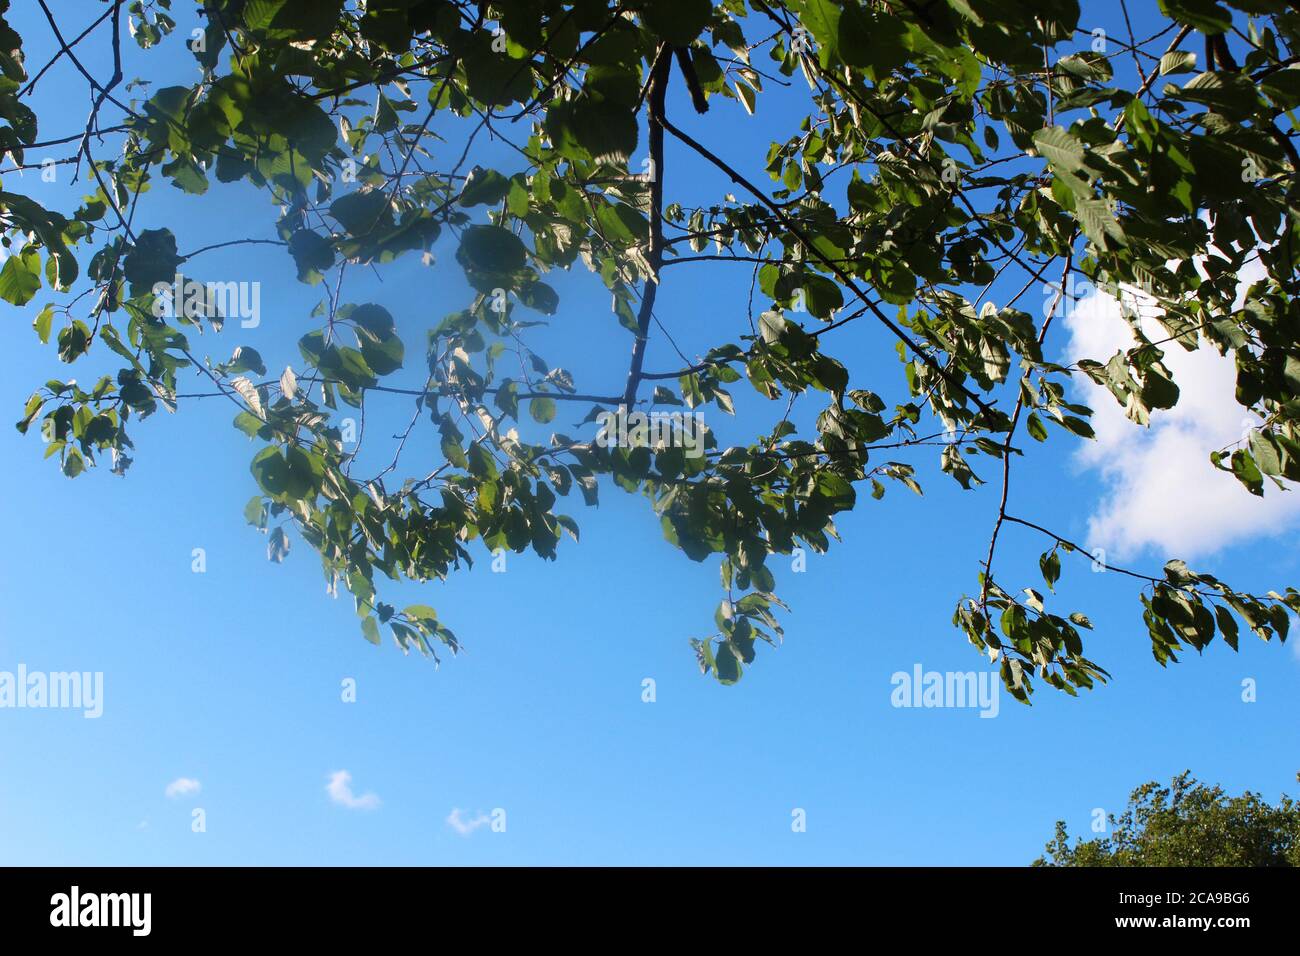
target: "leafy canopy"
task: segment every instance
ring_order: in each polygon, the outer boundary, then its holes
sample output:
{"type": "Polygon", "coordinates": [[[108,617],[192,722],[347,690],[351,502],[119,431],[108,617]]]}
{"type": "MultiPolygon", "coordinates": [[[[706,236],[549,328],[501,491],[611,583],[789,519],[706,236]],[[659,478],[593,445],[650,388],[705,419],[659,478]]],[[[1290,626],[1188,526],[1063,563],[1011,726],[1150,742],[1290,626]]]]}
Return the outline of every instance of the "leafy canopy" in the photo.
{"type": "MultiPolygon", "coordinates": [[[[549,560],[579,525],[565,510],[614,487],[644,497],[665,538],[695,561],[716,560],[724,591],[710,636],[692,641],[701,669],[731,684],[781,632],[774,556],[830,546],[835,516],[900,485],[920,494],[918,469],[929,464],[970,490],[989,474],[1002,492],[972,591],[957,603],[953,622],[1025,702],[1037,680],[1072,694],[1107,676],[1085,653],[1086,614],[1050,611],[1040,586],[1020,587],[996,574],[1000,535],[1043,534],[1042,580],[1050,592],[1077,545],[1051,530],[1051,516],[1017,512],[1007,490],[1016,461],[1054,432],[1089,440],[1091,410],[1067,397],[1071,379],[1103,384],[1137,427],[1179,401],[1167,351],[1213,349],[1236,361],[1238,403],[1261,423],[1239,445],[1206,453],[1256,494],[1300,478],[1300,306],[1296,278],[1299,221],[1293,112],[1300,103],[1300,12],[1283,0],[1160,0],[1161,29],[1148,37],[1099,38],[1082,25],[1076,0],[724,0],[367,0],[208,0],[183,15],[167,0],[102,0],[100,17],[79,37],[51,15],[45,45],[83,72],[93,107],[85,126],[33,114],[26,97],[45,74],[29,62],[0,2],[0,153],[22,168],[52,149],[92,187],[78,208],[58,212],[0,185],[1,298],[34,309],[34,329],[65,364],[109,366],[91,386],[53,378],[30,395],[17,428],[45,432],[49,456],[71,477],[106,458],[125,473],[135,422],[205,395],[239,406],[233,423],[256,443],[247,521],[268,534],[270,558],[282,561],[296,536],[318,552],[329,584],[352,593],[365,637],[432,654],[459,642],[430,606],[393,607],[380,596],[384,580],[443,578],[482,550],[532,551],[549,560]],[[192,334],[221,329],[223,315],[204,304],[161,309],[155,289],[184,267],[199,280],[204,249],[182,254],[170,229],[136,229],[134,214],[161,182],[193,195],[239,181],[263,189],[271,202],[266,232],[229,242],[269,243],[301,282],[322,288],[321,305],[302,322],[298,354],[270,361],[242,342],[219,365],[194,356],[192,334]],[[710,352],[673,370],[645,369],[656,292],[677,265],[731,269],[753,268],[757,314],[746,324],[720,309],[710,352]],[[1028,291],[1080,278],[1157,303],[1158,337],[1130,310],[1133,347],[1061,365],[1045,358],[1062,295],[1037,316],[1016,305],[1028,291]],[[566,310],[548,276],[556,270],[587,271],[612,297],[609,334],[628,340],[628,370],[587,384],[529,347],[529,328],[566,310]],[[344,270],[434,252],[476,290],[461,310],[433,322],[342,297],[344,270]],[[735,389],[753,389],[752,442],[723,448],[711,432],[699,458],[635,430],[627,447],[594,441],[599,410],[679,405],[735,413],[735,389]],[[681,83],[696,111],[754,114],[785,76],[803,107],[762,118],[773,138],[765,157],[744,163],[668,110],[667,89],[681,83]],[[409,395],[416,412],[387,469],[361,476],[339,421],[382,392],[409,395]],[[121,73],[121,44],[187,44],[203,75],[193,85],[133,87],[121,73]],[[835,346],[846,323],[872,324],[902,374],[870,383],[835,346]],[[673,169],[685,156],[714,168],[733,190],[700,207],[673,199],[673,169]],[[403,476],[400,450],[415,427],[436,431],[440,461],[403,476]],[[561,402],[592,409],[576,434],[547,433],[561,402]],[[95,77],[77,55],[96,42],[112,49],[114,74],[95,77]],[[999,306],[985,298],[994,281],[1021,275],[1026,289],[999,306]],[[484,132],[509,147],[510,162],[480,164],[484,132]],[[1257,259],[1266,275],[1238,296],[1238,270],[1257,259]],[[422,388],[387,384],[401,368],[420,370],[422,388]],[[817,412],[811,428],[794,424],[794,405],[817,412]]],[[[1163,664],[1220,636],[1235,649],[1240,628],[1283,640],[1300,592],[1249,594],[1174,560],[1153,575],[1130,569],[1154,655],[1163,664]]]]}
{"type": "Polygon", "coordinates": [[[1046,855],[1033,862],[1037,866],[1115,866],[1244,867],[1300,865],[1300,805],[1284,794],[1277,806],[1270,805],[1259,794],[1249,792],[1229,798],[1221,786],[1208,787],[1185,772],[1176,776],[1168,787],[1152,781],[1133,790],[1123,815],[1109,817],[1110,835],[1087,841],[1079,839],[1071,847],[1065,822],[1057,821],[1055,838],[1046,846],[1046,855]]]}

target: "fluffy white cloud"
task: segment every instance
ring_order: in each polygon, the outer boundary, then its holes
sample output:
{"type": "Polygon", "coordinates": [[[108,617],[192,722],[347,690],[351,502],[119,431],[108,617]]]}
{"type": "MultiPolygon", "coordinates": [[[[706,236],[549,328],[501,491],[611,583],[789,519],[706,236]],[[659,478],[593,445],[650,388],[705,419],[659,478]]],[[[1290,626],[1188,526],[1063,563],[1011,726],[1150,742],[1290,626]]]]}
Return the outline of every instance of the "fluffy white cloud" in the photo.
{"type": "MultiPolygon", "coordinates": [[[[1088,548],[1105,550],[1108,557],[1128,557],[1148,549],[1159,560],[1174,557],[1196,559],[1243,539],[1287,530],[1300,515],[1300,495],[1280,492],[1268,483],[1263,500],[1250,494],[1232,475],[1213,468],[1208,453],[1240,440],[1248,428],[1256,424],[1235,401],[1235,365],[1208,345],[1189,353],[1174,342],[1162,347],[1167,365],[1180,389],[1179,403],[1172,410],[1152,411],[1149,429],[1132,424],[1109,391],[1080,376],[1076,380],[1086,403],[1096,411],[1092,421],[1098,440],[1084,444],[1078,460],[1102,475],[1105,491],[1089,523],[1088,548]]],[[[1070,336],[1066,351],[1069,361],[1090,357],[1104,363],[1117,351],[1135,345],[1116,298],[1095,289],[1063,314],[1070,336]]],[[[1155,342],[1169,335],[1152,317],[1154,306],[1138,302],[1145,334],[1155,342]]],[[[1240,275],[1242,290],[1263,275],[1262,265],[1251,263],[1240,275]]]]}
{"type": "Polygon", "coordinates": [[[351,786],[352,776],[347,770],[339,770],[330,774],[328,783],[325,788],[332,802],[350,809],[359,810],[372,810],[378,808],[380,800],[376,793],[370,792],[357,796],[353,791],[351,786]]]}
{"type": "Polygon", "coordinates": [[[462,811],[458,808],[454,808],[444,822],[461,836],[468,836],[481,827],[491,822],[487,814],[480,812],[472,818],[467,818],[462,815],[462,811]]]}
{"type": "Polygon", "coordinates": [[[201,784],[197,779],[182,777],[169,783],[165,789],[165,796],[169,798],[174,798],[196,794],[201,790],[201,784]]]}

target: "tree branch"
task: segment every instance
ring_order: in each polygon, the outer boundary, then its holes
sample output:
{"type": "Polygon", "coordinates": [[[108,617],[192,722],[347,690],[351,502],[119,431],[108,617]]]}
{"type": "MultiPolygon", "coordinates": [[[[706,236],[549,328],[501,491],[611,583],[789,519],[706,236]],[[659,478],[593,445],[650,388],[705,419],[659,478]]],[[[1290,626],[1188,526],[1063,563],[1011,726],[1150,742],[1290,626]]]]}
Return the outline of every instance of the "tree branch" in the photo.
{"type": "Polygon", "coordinates": [[[641,379],[647,343],[647,336],[657,292],[663,256],[663,228],[662,221],[664,162],[664,129],[667,124],[664,112],[666,90],[673,60],[669,47],[663,44],[651,69],[648,97],[649,148],[652,174],[649,219],[649,242],[646,256],[651,272],[644,285],[637,321],[637,328],[627,380],[623,395],[623,405],[630,407],[635,403],[637,389],[641,379]]]}
{"type": "MultiPolygon", "coordinates": [[[[987,619],[987,601],[992,579],[992,567],[1000,531],[1007,518],[1006,512],[1009,495],[1009,482],[1011,466],[1011,445],[1024,405],[1024,389],[1020,388],[1003,448],[1003,474],[998,514],[990,540],[981,590],[980,607],[987,619]]],[[[1059,288],[1037,336],[1037,342],[1041,348],[1053,318],[1064,296],[1070,273],[1073,267],[1073,248],[1067,255],[1059,288]]],[[[1071,236],[1071,244],[1077,234],[1077,230],[1071,236]]]]}
{"type": "Polygon", "coordinates": [[[835,260],[823,254],[814,244],[811,237],[768,196],[732,167],[690,136],[676,127],[665,118],[662,122],[665,129],[724,173],[735,183],[743,187],[775,214],[782,223],[803,245],[814,258],[833,273],[845,287],[867,306],[881,324],[900,340],[923,362],[985,413],[990,413],[995,410],[978,395],[958,381],[913,339],[888,317],[835,260]]]}

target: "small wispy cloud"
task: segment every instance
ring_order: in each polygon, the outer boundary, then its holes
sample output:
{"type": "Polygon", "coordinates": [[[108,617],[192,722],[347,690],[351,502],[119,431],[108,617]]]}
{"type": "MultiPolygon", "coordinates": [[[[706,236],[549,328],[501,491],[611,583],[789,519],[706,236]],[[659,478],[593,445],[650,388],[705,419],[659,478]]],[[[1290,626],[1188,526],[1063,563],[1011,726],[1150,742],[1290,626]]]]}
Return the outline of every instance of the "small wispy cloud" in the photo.
{"type": "Polygon", "coordinates": [[[451,812],[446,819],[446,824],[462,837],[467,837],[481,827],[490,823],[490,817],[481,811],[471,818],[465,817],[459,808],[453,808],[451,812]]]}
{"type": "Polygon", "coordinates": [[[173,799],[198,793],[202,789],[199,781],[193,778],[181,777],[169,783],[165,789],[165,796],[173,799]]]}
{"type": "Polygon", "coordinates": [[[377,809],[380,804],[380,798],[373,791],[358,795],[354,793],[351,785],[352,779],[350,772],[343,770],[338,770],[330,774],[328,783],[325,788],[332,802],[352,810],[370,810],[377,809]]]}

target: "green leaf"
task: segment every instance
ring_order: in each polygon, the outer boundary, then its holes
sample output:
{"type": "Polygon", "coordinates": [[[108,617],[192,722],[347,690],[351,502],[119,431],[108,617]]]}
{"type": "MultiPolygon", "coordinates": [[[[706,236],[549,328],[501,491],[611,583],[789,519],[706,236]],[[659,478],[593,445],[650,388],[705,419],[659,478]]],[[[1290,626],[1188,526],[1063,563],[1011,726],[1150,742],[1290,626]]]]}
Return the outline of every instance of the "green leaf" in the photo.
{"type": "Polygon", "coordinates": [[[322,280],[324,272],[333,266],[335,260],[334,249],[331,242],[317,233],[307,229],[299,229],[291,236],[288,245],[289,250],[295,262],[298,279],[304,283],[315,285],[322,280]]]}
{"type": "Polygon", "coordinates": [[[1178,50],[1164,54],[1161,58],[1159,64],[1159,75],[1163,76],[1177,73],[1190,72],[1195,69],[1196,61],[1196,54],[1191,52],[1178,50]]]}
{"type": "Polygon", "coordinates": [[[236,417],[234,421],[235,426],[251,438],[258,436],[266,426],[263,421],[250,413],[241,411],[236,417]]]}
{"type": "Polygon", "coordinates": [[[39,255],[34,249],[8,258],[0,270],[0,298],[17,306],[26,305],[41,287],[39,255]]]}
{"type": "Polygon", "coordinates": [[[1045,583],[1050,590],[1054,591],[1054,586],[1060,575],[1061,564],[1059,554],[1055,549],[1040,556],[1039,562],[1042,575],[1045,583]]]}
{"type": "Polygon", "coordinates": [[[245,506],[243,514],[249,524],[261,530],[265,530],[267,519],[267,509],[261,496],[253,496],[245,506]]]}
{"type": "Polygon", "coordinates": [[[1039,417],[1032,412],[1028,417],[1027,424],[1027,430],[1030,436],[1035,440],[1041,442],[1046,441],[1048,434],[1045,426],[1039,417]]]}
{"type": "Polygon", "coordinates": [[[266,365],[259,352],[254,348],[247,346],[238,346],[234,351],[231,359],[226,366],[227,371],[231,373],[253,372],[260,376],[267,374],[266,365]]]}
{"type": "Polygon", "coordinates": [[[742,674],[741,662],[730,641],[725,641],[719,644],[714,659],[714,673],[717,680],[724,685],[733,685],[741,678],[742,674]]]}
{"type": "Polygon", "coordinates": [[[90,339],[90,329],[83,321],[76,320],[59,332],[57,340],[59,357],[61,361],[72,363],[89,349],[90,339]]]}
{"type": "Polygon", "coordinates": [[[1083,170],[1085,153],[1083,143],[1060,127],[1053,126],[1036,131],[1033,135],[1034,145],[1038,153],[1042,156],[1056,169],[1066,173],[1077,174],[1083,170]]]}
{"type": "Polygon", "coordinates": [[[268,560],[277,563],[282,563],[290,549],[290,540],[282,527],[278,526],[271,531],[268,539],[267,550],[268,560]]]}
{"type": "Polygon", "coordinates": [[[1207,35],[1212,35],[1227,32],[1232,26],[1232,17],[1230,12],[1214,0],[1158,0],[1161,12],[1207,35]]]}
{"type": "Polygon", "coordinates": [[[1182,93],[1184,98],[1204,105],[1228,117],[1244,118],[1253,114],[1259,106],[1259,99],[1254,84],[1248,79],[1237,74],[1224,72],[1206,72],[1198,75],[1183,86],[1182,93]]]}
{"type": "Polygon", "coordinates": [[[84,460],[82,455],[76,447],[66,447],[66,454],[62,463],[62,470],[66,477],[71,478],[75,478],[83,472],[84,468],[84,460]]]}
{"type": "Polygon", "coordinates": [[[844,303],[843,295],[838,285],[826,277],[809,272],[804,274],[799,281],[803,294],[803,300],[809,312],[818,318],[829,319],[835,311],[843,307],[844,303]]]}
{"type": "Polygon", "coordinates": [[[462,235],[460,245],[456,254],[457,259],[467,271],[479,271],[495,274],[510,274],[522,268],[526,264],[527,252],[519,238],[505,228],[492,225],[475,225],[467,228],[462,235]]]}
{"type": "Polygon", "coordinates": [[[262,491],[273,498],[282,496],[288,484],[289,478],[289,471],[287,463],[277,446],[269,446],[258,453],[250,465],[250,469],[262,491]]]}
{"type": "Polygon", "coordinates": [[[553,421],[556,415],[556,404],[554,400],[546,397],[536,397],[529,402],[529,411],[532,418],[539,423],[545,424],[553,421]]]}
{"type": "Polygon", "coordinates": [[[404,345],[395,333],[395,325],[392,315],[383,307],[373,304],[365,304],[355,308],[347,318],[356,325],[361,354],[370,370],[378,376],[388,375],[401,368],[404,360],[404,345]]]}
{"type": "Polygon", "coordinates": [[[1140,398],[1148,408],[1166,409],[1173,408],[1177,403],[1180,394],[1178,386],[1157,366],[1151,366],[1144,373],[1140,398]]]}
{"type": "Polygon", "coordinates": [[[495,205],[501,201],[510,189],[510,181],[494,170],[475,167],[470,173],[458,198],[458,202],[463,206],[470,207],[483,204],[495,205]]]}
{"type": "Polygon", "coordinates": [[[334,201],[329,208],[330,215],[339,222],[350,235],[359,237],[367,235],[378,227],[392,225],[392,213],[388,195],[384,190],[377,189],[361,192],[351,193],[334,201]]]}
{"type": "Polygon", "coordinates": [[[243,9],[243,20],[250,30],[257,31],[269,39],[289,41],[303,41],[326,36],[335,28],[343,6],[343,0],[313,0],[307,4],[293,0],[248,0],[243,9]]]}
{"type": "Polygon", "coordinates": [[[1077,436],[1089,439],[1095,438],[1094,430],[1088,422],[1080,418],[1066,415],[1062,420],[1061,424],[1069,431],[1077,436]]]}
{"type": "Polygon", "coordinates": [[[551,286],[544,282],[537,281],[526,284],[518,293],[519,299],[522,304],[546,315],[554,315],[559,308],[559,296],[551,286]]]}
{"type": "Polygon", "coordinates": [[[53,314],[54,310],[52,305],[46,305],[37,315],[33,322],[33,327],[36,332],[41,343],[46,344],[48,343],[52,325],[53,314]]]}
{"type": "Polygon", "coordinates": [[[381,637],[376,617],[368,615],[362,619],[361,627],[364,637],[371,643],[377,646],[381,643],[381,637]]]}
{"type": "Polygon", "coordinates": [[[427,605],[419,604],[415,604],[406,607],[402,613],[409,619],[419,622],[433,623],[437,621],[437,615],[435,610],[427,605]]]}
{"type": "Polygon", "coordinates": [[[618,103],[581,96],[573,101],[554,104],[547,112],[544,124],[545,130],[557,152],[571,160],[625,163],[636,150],[638,138],[638,126],[635,114],[631,108],[618,103]]]}
{"type": "Polygon", "coordinates": [[[646,27],[673,46],[688,47],[700,34],[711,18],[713,6],[710,0],[648,0],[641,12],[641,18],[646,27]]]}
{"type": "Polygon", "coordinates": [[[761,314],[759,325],[762,340],[767,343],[772,344],[779,341],[782,333],[788,324],[786,319],[778,312],[772,311],[766,311],[761,314]]]}
{"type": "Polygon", "coordinates": [[[137,232],[136,241],[124,257],[123,272],[126,279],[131,285],[131,296],[138,296],[151,291],[155,284],[164,283],[170,286],[174,281],[180,262],[175,238],[169,229],[154,229],[137,232]]]}

